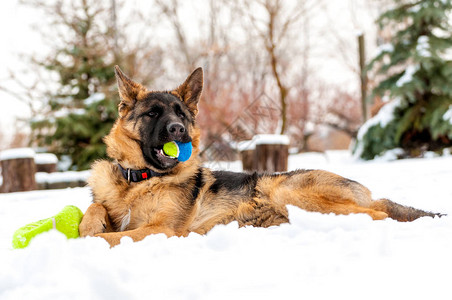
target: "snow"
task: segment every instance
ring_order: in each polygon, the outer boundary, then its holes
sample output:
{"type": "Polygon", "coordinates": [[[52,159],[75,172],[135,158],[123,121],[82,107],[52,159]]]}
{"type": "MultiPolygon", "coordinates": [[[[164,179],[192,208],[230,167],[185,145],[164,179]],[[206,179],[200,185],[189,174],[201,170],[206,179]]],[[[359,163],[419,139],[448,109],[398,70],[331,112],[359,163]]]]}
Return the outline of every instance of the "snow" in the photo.
{"type": "Polygon", "coordinates": [[[62,108],[54,113],[52,118],[51,121],[54,121],[53,117],[54,118],[64,118],[68,116],[69,115],[84,115],[86,114],[86,110],[82,108],[74,108],[70,109],[66,108],[62,108]]]}
{"type": "Polygon", "coordinates": [[[84,100],[85,105],[89,105],[88,106],[99,102],[105,99],[105,94],[103,93],[94,93],[89,97],[84,100]]]}
{"type": "MultiPolygon", "coordinates": [[[[372,118],[370,123],[376,123],[380,124],[381,127],[385,127],[392,121],[394,117],[394,113],[396,109],[402,106],[403,102],[404,101],[400,98],[393,99],[395,100],[389,102],[383,106],[377,114],[377,115],[372,118]]],[[[362,138],[362,135],[358,137],[362,138]]],[[[366,124],[368,123],[367,121],[366,124]]]]}
{"type": "Polygon", "coordinates": [[[7,160],[17,159],[28,158],[34,158],[35,156],[35,152],[33,149],[29,148],[14,148],[12,149],[4,150],[0,152],[0,161],[7,160]]]}
{"type": "Polygon", "coordinates": [[[401,148],[395,148],[393,149],[388,150],[377,156],[376,156],[374,160],[383,161],[392,161],[397,159],[406,152],[401,148]]]}
{"type": "Polygon", "coordinates": [[[417,41],[416,50],[419,56],[424,57],[431,57],[430,46],[429,44],[429,40],[428,36],[420,36],[417,41]]]}
{"type": "Polygon", "coordinates": [[[32,118],[32,122],[41,122],[46,120],[52,123],[53,123],[57,120],[55,119],[64,118],[70,115],[84,115],[86,114],[86,110],[82,108],[70,108],[64,107],[59,110],[54,112],[51,116],[47,116],[39,115],[32,118]]]}
{"type": "Polygon", "coordinates": [[[256,145],[264,145],[275,144],[288,145],[290,144],[290,140],[288,136],[287,135],[269,134],[258,134],[254,136],[252,140],[247,140],[240,142],[235,146],[238,151],[253,150],[256,148],[256,145]]]}
{"type": "Polygon", "coordinates": [[[380,54],[384,52],[386,53],[390,53],[394,51],[394,47],[393,45],[389,43],[384,43],[386,44],[382,44],[376,48],[376,53],[375,57],[380,55],[380,54]]]}
{"type": "Polygon", "coordinates": [[[448,121],[451,125],[452,123],[452,105],[450,105],[449,108],[443,116],[443,120],[447,122],[448,121]]]}
{"type": "MultiPolygon", "coordinates": [[[[0,194],[0,299],[242,299],[389,299],[437,299],[450,299],[452,295],[450,284],[452,269],[452,218],[448,216],[441,218],[422,218],[410,223],[401,223],[391,220],[373,221],[366,215],[337,216],[306,212],[289,206],[291,223],[266,229],[248,227],[239,229],[236,223],[216,227],[205,236],[191,234],[185,238],[167,238],[162,235],[150,236],[136,243],[125,237],[119,246],[111,249],[101,238],[93,238],[66,240],[60,232],[52,231],[37,236],[25,250],[11,250],[11,240],[14,230],[28,223],[54,215],[66,205],[72,204],[85,211],[90,204],[91,194],[89,188],[0,194]]],[[[452,157],[438,157],[427,159],[412,159],[390,162],[376,161],[366,162],[356,161],[345,151],[331,151],[324,153],[310,153],[290,156],[289,168],[322,168],[361,182],[373,190],[375,197],[389,197],[399,203],[437,212],[452,214],[452,190],[450,186],[452,157]]]]}
{"type": "Polygon", "coordinates": [[[256,145],[269,144],[276,144],[289,145],[290,141],[289,137],[285,135],[271,134],[258,134],[253,137],[253,141],[254,141],[256,145]]]}
{"type": "Polygon", "coordinates": [[[404,74],[400,77],[396,83],[396,87],[400,87],[412,81],[413,79],[413,75],[419,70],[419,66],[417,65],[409,65],[404,72],[404,74]]]}
{"type": "Polygon", "coordinates": [[[356,28],[354,32],[356,37],[359,37],[364,35],[364,32],[361,30],[357,29],[356,28]]]}
{"type": "Polygon", "coordinates": [[[418,4],[420,3],[412,5],[409,9],[408,7],[408,11],[414,13],[418,13],[421,8],[421,5],[418,4]]]}
{"type": "Polygon", "coordinates": [[[58,159],[56,155],[51,153],[37,153],[35,156],[35,163],[38,164],[54,164],[58,163],[58,159]]]}
{"type": "Polygon", "coordinates": [[[57,164],[57,168],[58,170],[67,171],[70,167],[72,163],[72,158],[68,155],[62,155],[60,158],[59,162],[57,164]]]}
{"type": "Polygon", "coordinates": [[[70,182],[83,181],[87,181],[88,178],[90,174],[90,171],[67,171],[65,172],[56,172],[50,173],[42,172],[38,172],[35,174],[35,178],[37,183],[48,183],[50,184],[60,182],[70,182]]]}
{"type": "Polygon", "coordinates": [[[254,150],[256,146],[255,141],[251,140],[244,140],[246,141],[242,141],[237,144],[236,149],[241,152],[242,151],[250,150],[254,150]]]}

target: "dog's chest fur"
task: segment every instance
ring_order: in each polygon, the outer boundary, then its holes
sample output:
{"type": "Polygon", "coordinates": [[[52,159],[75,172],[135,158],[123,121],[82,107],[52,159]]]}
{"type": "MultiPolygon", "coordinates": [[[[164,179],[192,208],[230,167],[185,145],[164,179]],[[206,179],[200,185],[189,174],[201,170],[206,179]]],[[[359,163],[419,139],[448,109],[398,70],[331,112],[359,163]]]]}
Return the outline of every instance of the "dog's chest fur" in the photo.
{"type": "Polygon", "coordinates": [[[128,184],[121,176],[114,164],[106,161],[101,161],[92,166],[92,174],[89,180],[89,184],[92,188],[94,198],[93,202],[102,204],[107,210],[109,216],[116,230],[121,231],[134,229],[144,225],[151,224],[158,226],[170,227],[178,231],[184,231],[187,222],[190,217],[191,211],[188,196],[184,194],[184,189],[179,188],[174,184],[168,184],[163,182],[158,178],[152,178],[144,182],[128,184]]]}

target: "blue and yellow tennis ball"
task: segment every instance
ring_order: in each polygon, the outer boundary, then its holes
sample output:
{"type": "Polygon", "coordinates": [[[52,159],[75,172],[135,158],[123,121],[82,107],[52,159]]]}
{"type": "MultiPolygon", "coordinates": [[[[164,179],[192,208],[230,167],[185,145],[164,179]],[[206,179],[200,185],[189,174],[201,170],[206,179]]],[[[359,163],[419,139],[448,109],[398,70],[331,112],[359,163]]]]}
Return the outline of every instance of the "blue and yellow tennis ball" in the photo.
{"type": "Polygon", "coordinates": [[[167,143],[163,145],[163,151],[166,155],[171,157],[176,158],[181,162],[187,161],[191,156],[192,152],[192,142],[184,143],[177,141],[173,141],[167,143]]]}
{"type": "Polygon", "coordinates": [[[50,218],[37,221],[23,226],[14,232],[12,244],[15,249],[27,247],[30,241],[37,235],[50,230],[55,229],[66,235],[67,238],[79,238],[79,225],[83,216],[82,211],[78,208],[76,206],[68,205],[56,215],[50,218]]]}

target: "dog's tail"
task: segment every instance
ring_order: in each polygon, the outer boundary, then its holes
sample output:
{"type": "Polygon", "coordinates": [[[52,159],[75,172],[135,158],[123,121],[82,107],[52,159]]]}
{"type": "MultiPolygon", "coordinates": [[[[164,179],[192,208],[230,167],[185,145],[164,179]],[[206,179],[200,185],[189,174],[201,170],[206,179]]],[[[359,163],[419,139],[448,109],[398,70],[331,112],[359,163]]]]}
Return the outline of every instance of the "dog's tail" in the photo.
{"type": "Polygon", "coordinates": [[[372,202],[371,207],[369,208],[387,213],[389,217],[398,221],[405,222],[410,222],[415,220],[421,217],[427,216],[432,217],[438,216],[439,217],[445,216],[444,214],[428,212],[410,207],[401,205],[390,200],[386,199],[380,199],[372,202]]]}

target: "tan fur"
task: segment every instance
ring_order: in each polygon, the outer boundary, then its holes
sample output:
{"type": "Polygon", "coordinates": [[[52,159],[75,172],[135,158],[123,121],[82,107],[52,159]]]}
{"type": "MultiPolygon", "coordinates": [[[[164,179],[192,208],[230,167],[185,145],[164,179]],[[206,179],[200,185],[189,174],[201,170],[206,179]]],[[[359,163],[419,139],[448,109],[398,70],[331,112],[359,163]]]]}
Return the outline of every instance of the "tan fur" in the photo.
{"type": "MultiPolygon", "coordinates": [[[[244,178],[242,186],[234,186],[218,179],[222,176],[234,180],[234,174],[222,175],[201,167],[198,158],[200,133],[196,125],[187,128],[193,140],[193,155],[188,161],[177,164],[168,174],[162,177],[155,177],[136,183],[126,181],[119,170],[116,161],[124,167],[136,169],[152,168],[142,157],[138,129],[141,125],[140,120],[132,124],[126,117],[134,110],[134,101],[141,101],[149,91],[127,78],[118,68],[117,73],[121,98],[120,117],[105,140],[108,154],[116,162],[99,161],[92,166],[92,173],[88,182],[94,194],[93,203],[86,212],[80,225],[80,236],[99,236],[108,241],[111,246],[117,245],[122,237],[129,236],[136,242],[151,234],[163,233],[169,236],[186,236],[191,232],[205,234],[216,225],[237,221],[240,226],[254,226],[267,227],[289,222],[286,205],[291,204],[308,211],[339,214],[366,213],[376,221],[390,217],[402,221],[410,221],[422,216],[435,216],[433,214],[405,207],[385,199],[373,201],[369,190],[360,184],[329,172],[318,170],[302,170],[274,175],[256,174],[236,174],[244,178]]],[[[198,69],[177,89],[169,93],[180,99],[196,116],[198,99],[192,98],[201,83],[198,69]]]]}

